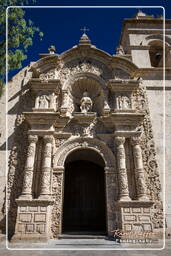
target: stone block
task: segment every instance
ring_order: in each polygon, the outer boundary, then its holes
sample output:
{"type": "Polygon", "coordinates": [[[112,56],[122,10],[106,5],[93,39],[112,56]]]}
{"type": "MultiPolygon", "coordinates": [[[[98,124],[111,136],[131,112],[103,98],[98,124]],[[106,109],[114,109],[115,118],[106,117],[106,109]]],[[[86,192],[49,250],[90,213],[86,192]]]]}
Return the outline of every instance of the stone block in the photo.
{"type": "Polygon", "coordinates": [[[37,224],[36,227],[36,232],[40,233],[44,233],[45,231],[45,225],[43,224],[37,224]]]}
{"type": "Polygon", "coordinates": [[[24,222],[31,222],[32,216],[32,214],[28,213],[23,213],[19,214],[19,221],[24,222]]]}
{"type": "Polygon", "coordinates": [[[131,231],[132,229],[132,225],[130,224],[124,224],[124,230],[127,231],[131,231]]]}
{"type": "Polygon", "coordinates": [[[146,215],[142,216],[139,216],[139,221],[146,222],[150,222],[150,216],[146,215]]]}
{"type": "Polygon", "coordinates": [[[134,215],[125,215],[124,218],[125,221],[136,221],[136,216],[134,215]]]}
{"type": "Polygon", "coordinates": [[[141,213],[141,208],[132,208],[132,212],[135,213],[141,213]]]}
{"type": "Polygon", "coordinates": [[[126,213],[130,213],[130,208],[123,208],[123,212],[126,213]]]}
{"type": "Polygon", "coordinates": [[[37,222],[45,222],[46,220],[46,214],[35,214],[34,217],[34,221],[37,222]]]}
{"type": "Polygon", "coordinates": [[[25,233],[25,224],[18,224],[18,229],[17,227],[18,231],[19,232],[25,233]]]}
{"type": "Polygon", "coordinates": [[[30,233],[34,232],[34,224],[26,224],[26,234],[27,232],[30,233]]]}
{"type": "Polygon", "coordinates": [[[145,223],[144,225],[143,223],[144,231],[152,231],[152,225],[149,223],[145,223]]]}
{"type": "Polygon", "coordinates": [[[20,208],[20,212],[27,212],[27,206],[21,206],[20,208]]]}
{"type": "Polygon", "coordinates": [[[42,212],[46,212],[47,211],[47,207],[42,207],[44,206],[40,207],[40,211],[42,212]]]}
{"type": "Polygon", "coordinates": [[[38,207],[34,206],[30,206],[29,209],[30,212],[37,212],[38,211],[38,207]]]}
{"type": "Polygon", "coordinates": [[[150,213],[150,208],[143,208],[143,212],[146,213],[150,213]]]}
{"type": "Polygon", "coordinates": [[[133,224],[133,230],[136,231],[143,231],[143,225],[139,224],[133,224]]]}

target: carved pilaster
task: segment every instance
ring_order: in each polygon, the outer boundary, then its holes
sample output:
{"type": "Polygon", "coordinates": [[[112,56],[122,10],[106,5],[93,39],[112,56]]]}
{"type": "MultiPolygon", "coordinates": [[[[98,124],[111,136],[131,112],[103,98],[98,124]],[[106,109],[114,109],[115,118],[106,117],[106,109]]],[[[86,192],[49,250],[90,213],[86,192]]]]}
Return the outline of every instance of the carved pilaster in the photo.
{"type": "Polygon", "coordinates": [[[108,93],[105,89],[104,94],[104,106],[103,113],[106,114],[110,112],[110,108],[108,102],[108,93]]]}
{"type": "Polygon", "coordinates": [[[38,136],[34,135],[29,135],[28,138],[29,144],[27,153],[27,157],[25,166],[24,175],[23,186],[22,193],[20,197],[28,198],[28,199],[32,198],[32,190],[33,174],[34,166],[35,156],[36,148],[36,144],[38,140],[38,136]]]}
{"type": "Polygon", "coordinates": [[[140,138],[138,137],[132,137],[131,139],[131,143],[133,147],[134,164],[135,166],[135,177],[136,181],[137,193],[138,200],[148,200],[147,193],[146,185],[145,180],[144,170],[143,166],[142,153],[140,145],[140,138]]]}
{"type": "Polygon", "coordinates": [[[44,148],[43,155],[42,172],[40,188],[40,194],[39,198],[47,198],[50,196],[51,192],[51,166],[52,150],[53,136],[47,135],[46,134],[43,138],[44,142],[44,148]]]}
{"type": "Polygon", "coordinates": [[[68,91],[67,90],[63,90],[62,93],[62,102],[61,111],[64,113],[68,112],[67,111],[69,98],[68,95],[68,91]]]}
{"type": "Polygon", "coordinates": [[[115,137],[115,143],[117,147],[117,157],[118,175],[119,184],[120,196],[120,201],[126,201],[130,200],[129,193],[128,182],[126,166],[126,158],[124,145],[125,141],[125,138],[123,137],[115,137]]]}
{"type": "Polygon", "coordinates": [[[51,93],[53,94],[50,96],[50,109],[52,109],[56,110],[56,101],[57,95],[56,97],[55,93],[51,93]]]}

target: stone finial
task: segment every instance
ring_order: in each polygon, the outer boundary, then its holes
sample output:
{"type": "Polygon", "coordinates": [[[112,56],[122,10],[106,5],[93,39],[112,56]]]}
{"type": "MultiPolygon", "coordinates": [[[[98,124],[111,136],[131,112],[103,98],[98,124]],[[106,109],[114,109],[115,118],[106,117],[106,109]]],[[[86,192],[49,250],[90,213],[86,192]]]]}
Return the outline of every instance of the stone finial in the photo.
{"type": "Polygon", "coordinates": [[[140,9],[136,15],[136,18],[143,17],[147,16],[145,15],[147,14],[143,13],[140,9]]]}
{"type": "Polygon", "coordinates": [[[155,17],[153,15],[149,15],[145,13],[140,10],[139,10],[137,14],[135,16],[136,19],[148,19],[146,18],[150,19],[155,17]]]}
{"type": "Polygon", "coordinates": [[[119,55],[124,55],[125,53],[122,45],[119,45],[116,49],[116,54],[119,55]]]}
{"type": "Polygon", "coordinates": [[[55,54],[56,49],[54,45],[52,45],[48,48],[49,54],[55,54]]]}
{"type": "Polygon", "coordinates": [[[88,34],[83,33],[83,34],[80,39],[79,41],[79,45],[90,45],[91,43],[91,41],[87,35],[88,34]]]}

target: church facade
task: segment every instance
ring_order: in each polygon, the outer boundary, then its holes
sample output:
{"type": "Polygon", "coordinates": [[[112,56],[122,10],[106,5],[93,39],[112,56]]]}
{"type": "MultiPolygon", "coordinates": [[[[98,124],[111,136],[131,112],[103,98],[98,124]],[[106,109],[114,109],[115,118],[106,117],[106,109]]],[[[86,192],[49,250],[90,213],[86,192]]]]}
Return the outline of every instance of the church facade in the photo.
{"type": "MultiPolygon", "coordinates": [[[[159,18],[153,18],[139,12],[135,18],[124,21],[120,44],[115,55],[112,56],[93,45],[85,32],[80,39],[79,44],[59,55],[55,53],[55,48],[51,46],[48,54],[41,54],[40,59],[24,69],[15,77],[9,86],[10,97],[9,104],[9,133],[12,138],[9,142],[8,202],[8,220],[9,236],[14,240],[32,240],[37,241],[60,237],[66,234],[83,234],[112,236],[116,229],[126,233],[133,232],[144,232],[154,233],[161,237],[163,232],[164,206],[163,196],[164,192],[163,181],[163,117],[163,60],[166,64],[166,84],[168,96],[170,92],[169,88],[171,57],[170,53],[171,45],[171,37],[169,33],[171,26],[170,20],[166,21],[165,56],[163,54],[163,20],[159,18]],[[14,84],[20,94],[15,99],[14,84]]],[[[168,211],[167,220],[167,227],[169,231],[170,214],[168,211]]]]}

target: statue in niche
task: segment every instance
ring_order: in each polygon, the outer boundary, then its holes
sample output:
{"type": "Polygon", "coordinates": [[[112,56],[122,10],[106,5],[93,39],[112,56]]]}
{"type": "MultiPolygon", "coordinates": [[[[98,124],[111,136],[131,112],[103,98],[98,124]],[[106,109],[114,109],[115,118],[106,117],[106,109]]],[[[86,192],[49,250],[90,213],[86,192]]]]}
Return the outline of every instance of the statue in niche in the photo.
{"type": "Polygon", "coordinates": [[[57,110],[58,108],[58,99],[57,95],[54,94],[56,93],[52,93],[52,95],[50,97],[50,108],[57,110]]]}
{"type": "Polygon", "coordinates": [[[37,97],[36,102],[36,106],[34,107],[39,108],[49,108],[49,97],[46,95],[41,95],[37,97]]]}
{"type": "Polygon", "coordinates": [[[81,103],[80,107],[81,113],[85,113],[86,115],[86,113],[91,111],[92,110],[92,106],[93,104],[91,99],[88,95],[88,93],[86,90],[83,94],[83,97],[81,99],[80,103],[81,103]]]}
{"type": "Polygon", "coordinates": [[[122,110],[126,109],[130,109],[131,107],[131,103],[129,97],[125,96],[119,96],[118,99],[118,105],[119,109],[124,109],[122,110]]]}

